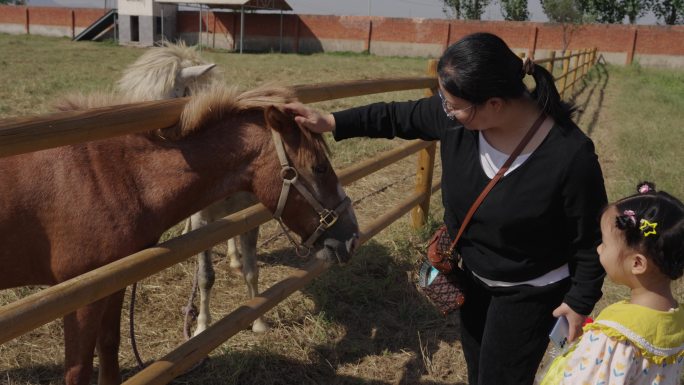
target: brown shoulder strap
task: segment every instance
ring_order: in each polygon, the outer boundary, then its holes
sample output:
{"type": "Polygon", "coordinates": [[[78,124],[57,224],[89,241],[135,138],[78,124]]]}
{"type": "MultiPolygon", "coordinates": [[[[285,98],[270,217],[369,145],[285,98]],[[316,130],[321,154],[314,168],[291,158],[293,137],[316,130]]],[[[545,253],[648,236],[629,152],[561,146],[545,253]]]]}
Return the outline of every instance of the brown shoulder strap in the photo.
{"type": "Polygon", "coordinates": [[[506,161],[486,186],[471,206],[461,224],[457,234],[450,246],[448,254],[451,254],[469,222],[472,218],[475,212],[479,207],[485,198],[495,185],[502,177],[532,138],[539,128],[547,116],[543,112],[536,120],[506,161]]]}

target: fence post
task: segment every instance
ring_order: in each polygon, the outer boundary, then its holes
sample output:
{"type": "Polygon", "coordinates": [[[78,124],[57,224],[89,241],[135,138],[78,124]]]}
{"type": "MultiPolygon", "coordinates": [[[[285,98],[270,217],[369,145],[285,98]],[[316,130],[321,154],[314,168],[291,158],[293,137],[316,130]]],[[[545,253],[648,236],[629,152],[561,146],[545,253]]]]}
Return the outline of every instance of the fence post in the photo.
{"type": "Polygon", "coordinates": [[[570,86],[570,96],[571,98],[574,93],[575,83],[576,82],[578,69],[579,61],[581,55],[581,51],[575,54],[577,55],[574,57],[573,70],[572,82],[570,86]]]}
{"type": "MultiPolygon", "coordinates": [[[[411,210],[412,225],[414,229],[418,229],[426,224],[429,211],[430,202],[436,149],[436,142],[424,149],[419,151],[418,156],[416,179],[416,185],[415,189],[416,193],[426,194],[424,199],[415,207],[411,210]]],[[[437,60],[432,59],[428,61],[428,67],[427,72],[428,76],[437,77],[437,60]]],[[[426,89],[426,96],[431,96],[435,94],[435,89],[426,89]]]]}
{"type": "Polygon", "coordinates": [[[73,40],[75,37],[75,11],[73,10],[71,10],[71,36],[73,40]]]}
{"type": "Polygon", "coordinates": [[[635,26],[633,31],[630,44],[629,49],[626,56],[626,65],[628,65],[632,64],[634,58],[636,47],[636,46],[638,31],[635,26]]]}
{"type": "Polygon", "coordinates": [[[546,67],[547,71],[552,75],[553,75],[554,64],[555,58],[555,50],[552,50],[550,53],[549,62],[547,62],[546,67]]]}
{"type": "Polygon", "coordinates": [[[369,19],[368,27],[368,31],[367,40],[365,46],[365,50],[363,50],[369,54],[371,53],[371,47],[372,35],[373,25],[372,20],[369,19]]]}
{"type": "Polygon", "coordinates": [[[568,71],[569,73],[570,56],[572,55],[572,51],[570,50],[571,51],[566,51],[566,56],[563,57],[562,73],[561,78],[561,85],[559,89],[559,92],[562,100],[564,97],[567,83],[568,71]]]}
{"type": "Polygon", "coordinates": [[[535,57],[536,49],[537,45],[539,28],[536,25],[533,30],[531,41],[532,39],[532,41],[529,48],[527,56],[531,58],[531,59],[535,57]]]}
{"type": "Polygon", "coordinates": [[[585,49],[585,54],[583,64],[583,76],[584,76],[588,73],[590,60],[590,49],[586,48],[588,49],[585,49]]]}
{"type": "Polygon", "coordinates": [[[300,33],[300,26],[301,22],[300,19],[298,15],[296,15],[295,35],[294,48],[294,52],[295,54],[299,54],[300,33]]]}

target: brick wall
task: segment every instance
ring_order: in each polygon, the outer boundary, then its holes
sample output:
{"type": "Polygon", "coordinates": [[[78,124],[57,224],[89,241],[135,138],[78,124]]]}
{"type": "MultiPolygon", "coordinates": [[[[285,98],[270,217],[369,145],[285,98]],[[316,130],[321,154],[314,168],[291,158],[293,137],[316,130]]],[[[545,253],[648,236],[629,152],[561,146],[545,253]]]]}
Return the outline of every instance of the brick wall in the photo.
{"type": "Polygon", "coordinates": [[[79,33],[105,14],[108,10],[103,9],[43,7],[4,6],[0,4],[0,32],[13,33],[31,33],[40,35],[59,36],[67,36],[71,37],[79,33]]]}
{"type": "MultiPolygon", "coordinates": [[[[570,50],[597,47],[607,61],[623,64],[636,58],[645,64],[684,67],[684,26],[643,26],[593,24],[564,29],[561,25],[546,23],[491,21],[452,21],[433,19],[411,19],[353,16],[286,15],[283,19],[283,51],[288,52],[303,52],[338,50],[365,51],[381,55],[404,55],[439,56],[447,45],[470,33],[484,31],[498,34],[515,50],[529,51],[536,48],[538,58],[545,56],[547,51],[562,49],[566,40],[570,50]]],[[[280,39],[280,15],[246,14],[245,19],[245,49],[255,51],[273,48],[280,39]]],[[[205,44],[219,48],[235,49],[239,36],[240,17],[238,13],[218,13],[204,16],[203,23],[205,44]],[[219,40],[230,41],[231,45],[218,45],[219,40]]],[[[198,12],[183,11],[179,13],[178,30],[188,36],[197,36],[198,12]]]]}
{"type": "MultiPolygon", "coordinates": [[[[608,61],[621,64],[630,62],[634,58],[646,65],[684,67],[684,26],[644,26],[592,24],[565,30],[558,24],[526,22],[484,21],[461,21],[353,16],[294,15],[265,14],[245,14],[245,28],[244,49],[252,51],[284,50],[284,52],[365,51],[380,55],[421,56],[439,56],[447,45],[470,33],[481,31],[491,32],[501,36],[515,51],[537,49],[536,57],[545,57],[547,50],[562,50],[565,36],[571,50],[596,47],[608,61]]],[[[34,26],[69,27],[73,21],[76,27],[84,28],[105,13],[103,9],[80,9],[0,6],[0,33],[4,26],[14,26],[14,31],[36,33],[34,26]]],[[[202,15],[202,43],[216,48],[237,49],[239,44],[240,14],[236,12],[215,12],[202,15]]],[[[196,11],[183,11],[177,13],[177,35],[191,44],[197,44],[199,16],[196,11]]]]}

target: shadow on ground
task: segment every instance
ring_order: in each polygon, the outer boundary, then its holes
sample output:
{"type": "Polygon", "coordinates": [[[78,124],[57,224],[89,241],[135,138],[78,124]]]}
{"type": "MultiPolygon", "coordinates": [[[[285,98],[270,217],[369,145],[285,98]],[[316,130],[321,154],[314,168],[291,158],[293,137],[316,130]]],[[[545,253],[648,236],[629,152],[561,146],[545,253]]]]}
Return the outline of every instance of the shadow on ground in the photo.
{"type": "MultiPolygon", "coordinates": [[[[312,312],[345,331],[341,338],[311,346],[306,356],[300,361],[284,355],[275,353],[260,345],[238,350],[223,344],[209,361],[171,382],[178,384],[253,384],[265,385],[286,384],[416,384],[435,385],[455,382],[441,380],[455,373],[465,372],[465,368],[459,367],[454,356],[433,360],[441,345],[455,343],[460,333],[457,314],[442,317],[419,293],[413,281],[414,266],[410,258],[397,257],[385,246],[372,240],[359,249],[352,262],[345,266],[334,266],[303,289],[302,293],[313,301],[315,308],[312,312]],[[382,375],[374,375],[349,373],[349,368],[365,360],[377,360],[382,375]]],[[[299,268],[307,261],[294,256],[289,248],[260,254],[259,260],[299,268]]],[[[123,378],[129,378],[138,372],[136,367],[123,368],[123,378]]]]}
{"type": "Polygon", "coordinates": [[[575,93],[571,100],[574,102],[579,99],[583,99],[582,103],[577,105],[577,114],[576,121],[583,117],[589,105],[594,106],[591,116],[586,125],[586,134],[591,137],[593,134],[604,104],[605,93],[609,80],[610,76],[607,70],[604,56],[600,56],[595,67],[595,71],[592,71],[588,76],[584,77],[580,87],[575,93]],[[586,91],[586,97],[584,94],[586,91]]]}

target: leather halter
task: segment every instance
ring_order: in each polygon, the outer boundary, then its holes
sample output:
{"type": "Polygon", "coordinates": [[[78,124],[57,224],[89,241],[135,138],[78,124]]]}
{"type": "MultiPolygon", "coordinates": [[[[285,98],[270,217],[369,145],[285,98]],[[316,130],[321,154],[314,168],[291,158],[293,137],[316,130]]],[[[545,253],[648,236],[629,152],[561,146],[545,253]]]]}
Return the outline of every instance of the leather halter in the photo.
{"type": "Polygon", "coordinates": [[[332,210],[324,208],[318,200],[311,193],[305,185],[300,182],[297,170],[289,164],[284,148],[281,135],[276,130],[271,130],[274,143],[281,167],[280,174],[283,180],[283,184],[278,202],[277,207],[273,216],[280,225],[288,239],[294,246],[299,256],[308,256],[316,240],[327,230],[335,225],[340,214],[346,210],[351,203],[350,198],[346,197],[332,210]],[[301,244],[296,242],[287,229],[282,220],[282,213],[286,204],[291,186],[294,186],[298,191],[319,215],[319,224],[314,232],[310,235],[306,241],[301,244]],[[300,251],[304,249],[304,254],[300,251]]]}

